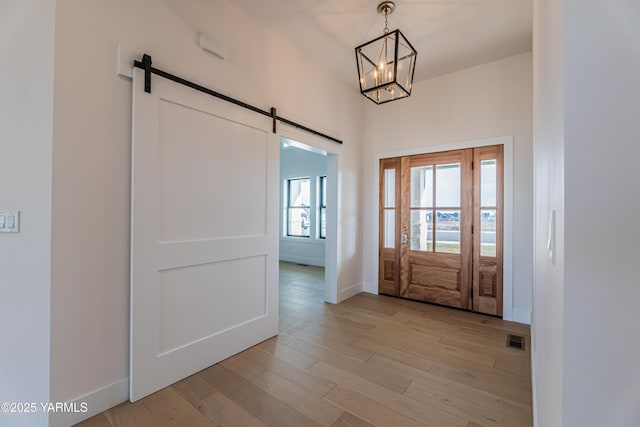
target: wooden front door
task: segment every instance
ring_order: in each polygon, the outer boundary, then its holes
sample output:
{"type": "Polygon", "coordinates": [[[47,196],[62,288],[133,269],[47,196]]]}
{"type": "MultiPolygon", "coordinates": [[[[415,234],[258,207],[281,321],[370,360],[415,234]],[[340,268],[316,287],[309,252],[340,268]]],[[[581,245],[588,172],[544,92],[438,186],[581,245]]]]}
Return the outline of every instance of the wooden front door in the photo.
{"type": "Polygon", "coordinates": [[[380,233],[379,288],[380,293],[502,316],[502,146],[477,148],[386,159],[381,160],[380,179],[380,233]]]}

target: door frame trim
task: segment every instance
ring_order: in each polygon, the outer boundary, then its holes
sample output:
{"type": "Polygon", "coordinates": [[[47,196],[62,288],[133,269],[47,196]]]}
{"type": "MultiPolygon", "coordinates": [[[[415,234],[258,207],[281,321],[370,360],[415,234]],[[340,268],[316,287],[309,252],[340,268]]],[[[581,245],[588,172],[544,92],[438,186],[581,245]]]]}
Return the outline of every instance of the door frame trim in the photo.
{"type": "Polygon", "coordinates": [[[513,237],[514,233],[513,224],[514,180],[513,135],[504,136],[448,143],[393,151],[374,153],[373,158],[372,188],[374,192],[373,203],[371,207],[373,214],[372,229],[373,243],[367,256],[370,258],[371,269],[370,274],[372,281],[366,285],[364,291],[378,295],[378,274],[379,270],[378,259],[379,237],[379,187],[380,183],[379,172],[381,159],[431,153],[496,145],[504,145],[504,176],[503,189],[504,193],[503,244],[503,319],[513,321],[513,237]]]}

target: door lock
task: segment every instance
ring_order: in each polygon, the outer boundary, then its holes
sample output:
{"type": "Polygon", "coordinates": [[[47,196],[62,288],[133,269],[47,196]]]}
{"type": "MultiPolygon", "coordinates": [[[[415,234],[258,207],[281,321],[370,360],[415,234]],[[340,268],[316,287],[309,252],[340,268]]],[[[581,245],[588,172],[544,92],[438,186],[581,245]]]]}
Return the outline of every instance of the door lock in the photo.
{"type": "Polygon", "coordinates": [[[401,236],[401,244],[407,244],[408,242],[408,234],[406,233],[402,233],[401,236]]]}

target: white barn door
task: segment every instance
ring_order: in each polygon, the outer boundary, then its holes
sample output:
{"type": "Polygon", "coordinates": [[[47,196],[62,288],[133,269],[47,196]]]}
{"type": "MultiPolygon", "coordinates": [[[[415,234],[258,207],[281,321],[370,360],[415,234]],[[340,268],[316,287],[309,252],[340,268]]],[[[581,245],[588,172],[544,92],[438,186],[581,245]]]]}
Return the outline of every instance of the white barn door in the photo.
{"type": "Polygon", "coordinates": [[[279,143],[271,128],[270,119],[157,76],[152,76],[152,94],[144,93],[144,70],[134,69],[133,98],[131,293],[130,400],[135,401],[278,333],[278,226],[277,221],[279,143]]]}

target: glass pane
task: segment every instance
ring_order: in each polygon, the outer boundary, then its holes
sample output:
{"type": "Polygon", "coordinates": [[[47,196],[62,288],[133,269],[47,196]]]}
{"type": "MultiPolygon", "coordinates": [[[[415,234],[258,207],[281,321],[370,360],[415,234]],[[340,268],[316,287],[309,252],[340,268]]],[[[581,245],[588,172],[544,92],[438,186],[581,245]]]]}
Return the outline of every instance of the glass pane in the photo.
{"type": "Polygon", "coordinates": [[[415,167],[411,168],[411,207],[433,207],[433,166],[422,166],[420,167],[415,167]]]}
{"type": "Polygon", "coordinates": [[[460,254],[460,210],[436,210],[436,244],[435,251],[438,252],[460,254]]]}
{"type": "Polygon", "coordinates": [[[460,198],[461,188],[461,170],[460,163],[455,163],[453,164],[437,165],[436,170],[436,207],[457,207],[461,206],[460,198]]]}
{"type": "Polygon", "coordinates": [[[395,210],[391,209],[384,211],[384,248],[395,248],[395,210]]]}
{"type": "Polygon", "coordinates": [[[288,227],[288,235],[292,236],[296,236],[307,237],[310,235],[310,221],[309,208],[289,208],[288,227]]]}
{"type": "Polygon", "coordinates": [[[496,197],[497,186],[496,183],[496,159],[491,160],[481,160],[480,180],[481,182],[480,202],[481,206],[493,207],[497,206],[496,197]]]}
{"type": "Polygon", "coordinates": [[[433,251],[433,240],[432,235],[433,231],[432,216],[433,215],[432,210],[411,210],[411,226],[410,249],[418,251],[433,251]]]}
{"type": "Polygon", "coordinates": [[[481,212],[481,216],[480,220],[481,224],[481,233],[480,240],[481,244],[480,251],[480,256],[487,256],[496,257],[496,209],[483,209],[481,212]]]}
{"type": "Polygon", "coordinates": [[[320,238],[326,238],[326,208],[321,208],[320,211],[320,217],[321,221],[320,226],[320,238]]]}
{"type": "Polygon", "coordinates": [[[320,206],[322,207],[326,207],[326,188],[327,178],[328,177],[324,176],[320,178],[321,191],[321,195],[320,206]]]}
{"type": "Polygon", "coordinates": [[[289,179],[289,206],[304,206],[306,207],[310,206],[310,178],[302,178],[300,179],[289,179]]]}
{"type": "Polygon", "coordinates": [[[384,172],[384,187],[385,185],[384,207],[388,207],[391,208],[395,207],[395,169],[386,169],[384,172]]]}

